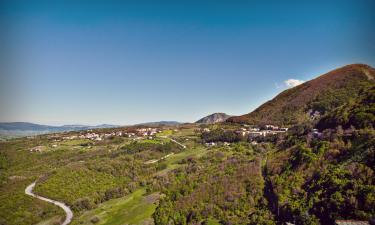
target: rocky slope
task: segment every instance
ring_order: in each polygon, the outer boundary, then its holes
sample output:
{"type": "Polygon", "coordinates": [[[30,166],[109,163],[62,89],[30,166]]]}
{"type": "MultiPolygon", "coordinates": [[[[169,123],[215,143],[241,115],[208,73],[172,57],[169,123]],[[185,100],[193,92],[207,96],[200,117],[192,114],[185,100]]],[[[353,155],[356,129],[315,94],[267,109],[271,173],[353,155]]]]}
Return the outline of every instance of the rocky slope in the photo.
{"type": "Polygon", "coordinates": [[[213,114],[212,114],[200,119],[201,120],[196,121],[196,123],[212,124],[215,123],[223,122],[227,119],[231,117],[231,116],[224,113],[215,113],[213,114]]]}

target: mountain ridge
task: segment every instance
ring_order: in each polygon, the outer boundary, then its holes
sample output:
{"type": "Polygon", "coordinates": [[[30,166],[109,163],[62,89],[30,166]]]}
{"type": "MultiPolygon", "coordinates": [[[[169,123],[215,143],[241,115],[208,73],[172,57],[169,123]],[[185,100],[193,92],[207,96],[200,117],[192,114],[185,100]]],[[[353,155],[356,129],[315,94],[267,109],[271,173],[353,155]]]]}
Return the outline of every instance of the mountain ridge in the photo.
{"type": "Polygon", "coordinates": [[[170,126],[179,125],[183,123],[176,121],[155,121],[153,122],[147,122],[143,123],[135,124],[135,126],[170,126]]]}
{"type": "Polygon", "coordinates": [[[239,116],[229,118],[225,121],[235,123],[264,124],[269,123],[279,125],[291,125],[311,120],[314,113],[321,115],[330,110],[343,104],[356,97],[364,86],[375,82],[375,69],[368,65],[362,64],[351,64],[333,70],[295,87],[283,91],[272,99],[266,102],[250,113],[239,116]]]}
{"type": "Polygon", "coordinates": [[[211,124],[216,123],[223,122],[227,119],[231,117],[233,117],[224,113],[214,113],[212,114],[211,114],[202,118],[195,122],[196,123],[211,124]]]}

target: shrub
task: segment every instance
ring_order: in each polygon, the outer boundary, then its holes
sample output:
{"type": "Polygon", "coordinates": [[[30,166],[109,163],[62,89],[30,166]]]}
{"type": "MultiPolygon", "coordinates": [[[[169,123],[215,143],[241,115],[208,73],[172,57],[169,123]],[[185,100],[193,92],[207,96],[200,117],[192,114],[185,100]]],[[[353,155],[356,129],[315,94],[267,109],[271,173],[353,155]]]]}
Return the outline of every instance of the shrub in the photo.
{"type": "Polygon", "coordinates": [[[89,220],[94,224],[98,223],[100,220],[97,216],[95,216],[89,220]]]}

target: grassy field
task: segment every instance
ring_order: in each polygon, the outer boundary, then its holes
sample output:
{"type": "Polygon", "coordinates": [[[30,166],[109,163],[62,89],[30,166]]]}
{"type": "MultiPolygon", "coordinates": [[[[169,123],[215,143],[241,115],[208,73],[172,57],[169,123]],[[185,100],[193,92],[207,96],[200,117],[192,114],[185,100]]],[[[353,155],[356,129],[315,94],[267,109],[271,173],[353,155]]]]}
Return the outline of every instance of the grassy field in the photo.
{"type": "Polygon", "coordinates": [[[173,130],[167,129],[169,130],[164,130],[161,132],[156,134],[156,136],[160,137],[163,136],[169,136],[173,134],[173,130]]]}
{"type": "Polygon", "coordinates": [[[138,142],[143,143],[159,144],[170,142],[170,140],[168,139],[162,138],[164,139],[159,138],[156,138],[152,139],[143,139],[138,141],[138,142]]]}
{"type": "Polygon", "coordinates": [[[193,148],[185,150],[177,154],[175,154],[166,159],[161,161],[161,162],[165,162],[168,166],[172,166],[172,165],[177,163],[181,160],[190,157],[200,157],[207,152],[206,148],[202,147],[195,147],[197,148],[193,148]]]}
{"type": "Polygon", "coordinates": [[[111,200],[101,204],[95,209],[86,212],[77,218],[75,218],[72,224],[77,224],[90,225],[94,223],[92,221],[98,220],[95,224],[104,225],[140,224],[143,224],[153,219],[151,217],[156,207],[156,203],[160,195],[156,193],[145,196],[145,189],[139,189],[132,193],[122,198],[116,199],[111,200]]]}

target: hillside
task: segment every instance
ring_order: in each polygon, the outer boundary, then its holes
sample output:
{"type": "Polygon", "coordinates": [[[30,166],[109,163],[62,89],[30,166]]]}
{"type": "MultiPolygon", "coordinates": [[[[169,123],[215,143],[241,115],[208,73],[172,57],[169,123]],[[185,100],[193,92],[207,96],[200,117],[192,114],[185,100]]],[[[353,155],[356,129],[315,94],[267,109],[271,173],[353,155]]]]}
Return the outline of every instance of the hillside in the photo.
{"type": "Polygon", "coordinates": [[[249,114],[229,118],[227,122],[241,123],[258,124],[291,125],[312,120],[324,114],[357,98],[361,90],[370,84],[375,82],[375,69],[369,66],[362,64],[352,64],[329,72],[314,79],[290,89],[284,91],[271,100],[265,103],[249,114]]]}
{"type": "Polygon", "coordinates": [[[337,220],[348,220],[369,221],[375,214],[375,183],[374,176],[375,116],[375,84],[369,84],[363,91],[359,91],[358,98],[328,112],[314,123],[304,123],[293,126],[286,132],[269,133],[265,136],[254,136],[254,128],[233,124],[218,123],[205,125],[197,124],[180,124],[176,126],[161,126],[150,129],[139,126],[130,126],[108,129],[41,135],[36,138],[17,138],[0,143],[0,224],[18,225],[41,224],[60,224],[65,215],[58,207],[25,194],[25,188],[36,181],[34,193],[66,204],[73,212],[72,225],[135,224],[154,224],[158,225],[173,224],[250,224],[273,225],[291,223],[298,225],[332,225],[337,220]]]}
{"type": "Polygon", "coordinates": [[[201,120],[196,121],[196,123],[212,124],[214,123],[223,122],[227,119],[231,117],[231,116],[224,113],[214,113],[212,114],[207,116],[200,119],[201,120]]]}
{"type": "Polygon", "coordinates": [[[316,126],[319,130],[330,129],[334,129],[340,126],[345,129],[361,128],[359,129],[374,128],[375,126],[375,85],[371,85],[367,90],[364,90],[356,100],[343,105],[328,113],[324,116],[317,122],[316,126]]]}

